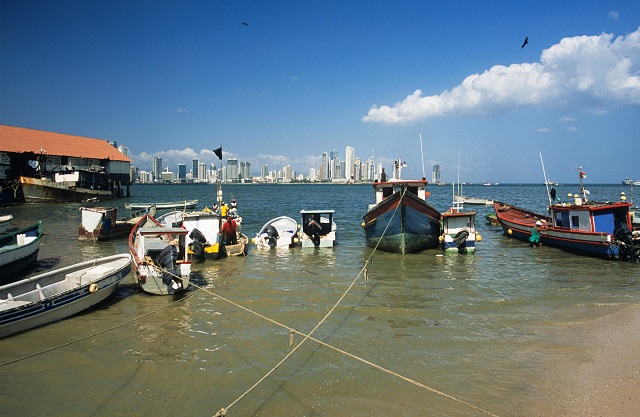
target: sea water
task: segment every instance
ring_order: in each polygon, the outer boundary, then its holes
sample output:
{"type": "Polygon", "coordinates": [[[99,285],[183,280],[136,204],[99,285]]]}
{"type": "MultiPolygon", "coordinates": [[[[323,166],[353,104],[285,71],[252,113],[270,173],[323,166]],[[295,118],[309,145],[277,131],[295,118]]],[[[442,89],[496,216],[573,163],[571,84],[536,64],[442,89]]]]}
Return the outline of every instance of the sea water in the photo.
{"type": "MultiPolygon", "coordinates": [[[[374,198],[372,185],[223,185],[224,200],[237,199],[244,234],[252,238],[269,219],[284,215],[299,220],[301,209],[334,209],[338,243],[334,248],[269,251],[250,248],[248,256],[192,264],[194,290],[174,296],[152,296],[137,290],[132,273],[111,298],[80,315],[0,340],[0,415],[210,416],[233,403],[228,416],[445,416],[496,415],[518,415],[532,394],[546,356],[563,348],[556,331],[564,326],[600,317],[640,300],[640,265],[588,258],[545,247],[534,248],[503,235],[501,228],[486,224],[483,215],[493,212],[493,206],[465,206],[477,212],[476,226],[482,238],[475,254],[461,255],[432,250],[406,255],[375,251],[365,245],[362,217],[374,198]],[[247,391],[286,357],[322,321],[312,337],[332,347],[308,340],[253,390],[247,391]]],[[[42,218],[45,233],[33,274],[97,257],[129,252],[126,239],[94,243],[77,240],[81,204],[1,206],[0,214],[13,214],[13,226],[27,226],[42,218]]],[[[199,208],[214,203],[216,185],[133,185],[129,199],[103,201],[98,204],[118,207],[119,218],[127,214],[124,203],[200,199],[199,208]]],[[[544,185],[465,186],[467,196],[495,199],[543,213],[548,202],[544,185]]],[[[622,190],[630,197],[628,187],[612,185],[589,185],[592,200],[617,201],[622,190]]],[[[442,212],[451,206],[451,186],[428,186],[430,203],[442,212]]],[[[556,187],[561,198],[580,189],[574,185],[556,187]]]]}

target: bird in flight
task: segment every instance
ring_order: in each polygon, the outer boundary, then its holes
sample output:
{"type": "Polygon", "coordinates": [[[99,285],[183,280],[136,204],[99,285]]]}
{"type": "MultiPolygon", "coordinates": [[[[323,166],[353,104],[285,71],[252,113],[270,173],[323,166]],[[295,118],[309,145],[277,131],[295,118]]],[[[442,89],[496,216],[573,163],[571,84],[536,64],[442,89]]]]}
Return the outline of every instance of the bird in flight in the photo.
{"type": "Polygon", "coordinates": [[[529,36],[525,37],[525,39],[521,47],[521,49],[525,47],[528,43],[528,37],[529,36]]]}
{"type": "Polygon", "coordinates": [[[243,22],[242,25],[247,26],[248,26],[248,23],[247,22],[243,22]]]}

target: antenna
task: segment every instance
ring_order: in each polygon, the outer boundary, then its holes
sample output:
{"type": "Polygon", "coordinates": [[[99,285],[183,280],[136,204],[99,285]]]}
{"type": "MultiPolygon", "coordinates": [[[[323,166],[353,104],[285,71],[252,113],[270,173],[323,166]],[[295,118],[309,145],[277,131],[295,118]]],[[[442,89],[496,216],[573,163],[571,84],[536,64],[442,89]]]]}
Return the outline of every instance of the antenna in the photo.
{"type": "Polygon", "coordinates": [[[543,171],[545,185],[546,187],[549,204],[550,205],[552,204],[551,197],[549,193],[549,185],[546,174],[543,161],[541,151],[540,153],[540,158],[543,171]]]}
{"type": "Polygon", "coordinates": [[[426,179],[425,170],[424,157],[422,141],[422,136],[420,132],[420,143],[422,162],[422,178],[425,179],[426,179]]]}

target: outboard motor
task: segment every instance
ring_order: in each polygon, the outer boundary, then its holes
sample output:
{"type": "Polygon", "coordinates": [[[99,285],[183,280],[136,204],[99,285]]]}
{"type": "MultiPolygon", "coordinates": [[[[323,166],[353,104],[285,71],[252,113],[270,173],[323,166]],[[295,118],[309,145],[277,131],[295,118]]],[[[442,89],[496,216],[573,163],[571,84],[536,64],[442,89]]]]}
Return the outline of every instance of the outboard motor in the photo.
{"type": "Polygon", "coordinates": [[[272,248],[277,246],[277,240],[279,237],[279,235],[276,228],[270,225],[268,225],[265,231],[267,235],[265,238],[267,241],[270,247],[272,247],[272,248]]]}
{"type": "Polygon", "coordinates": [[[462,230],[461,230],[455,235],[453,239],[455,242],[458,249],[458,252],[462,254],[467,253],[467,248],[466,246],[467,240],[469,236],[469,232],[465,229],[464,229],[462,230]]]}
{"type": "Polygon", "coordinates": [[[192,241],[189,245],[196,259],[201,262],[205,261],[205,256],[204,245],[207,240],[203,233],[196,228],[195,227],[189,235],[192,241]]]}
{"type": "Polygon", "coordinates": [[[632,233],[627,224],[620,222],[615,226],[613,233],[614,237],[619,243],[618,245],[619,255],[622,260],[628,260],[638,262],[640,261],[640,246],[634,244],[632,237],[632,233]]]}
{"type": "Polygon", "coordinates": [[[172,294],[180,287],[180,283],[176,282],[173,276],[178,274],[177,265],[177,260],[179,255],[178,248],[174,245],[169,245],[163,249],[158,256],[157,262],[164,270],[162,277],[162,281],[167,287],[168,293],[172,294]]]}

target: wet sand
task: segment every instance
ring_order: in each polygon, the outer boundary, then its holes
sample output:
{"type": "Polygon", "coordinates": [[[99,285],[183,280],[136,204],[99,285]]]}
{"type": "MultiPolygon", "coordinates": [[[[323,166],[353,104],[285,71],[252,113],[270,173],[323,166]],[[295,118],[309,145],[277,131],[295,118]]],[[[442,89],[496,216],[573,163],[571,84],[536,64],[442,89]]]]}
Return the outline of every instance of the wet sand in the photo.
{"type": "Polygon", "coordinates": [[[632,305],[602,318],[561,328],[557,335],[557,344],[543,347],[544,365],[540,372],[540,379],[535,383],[534,394],[527,409],[522,415],[535,416],[640,416],[640,305],[632,305]]]}

